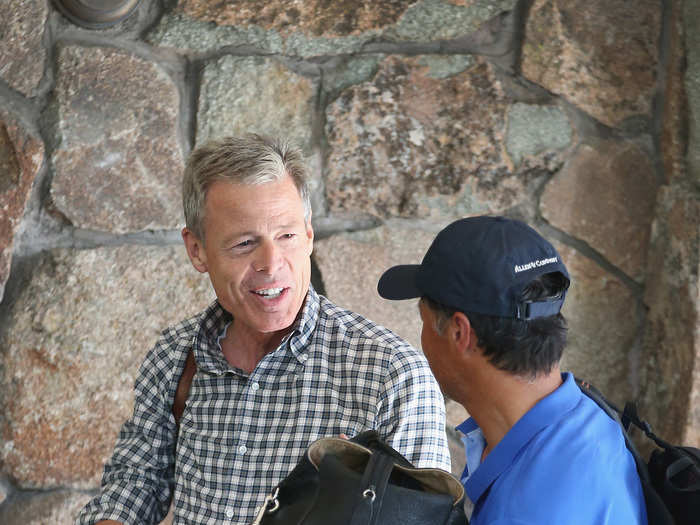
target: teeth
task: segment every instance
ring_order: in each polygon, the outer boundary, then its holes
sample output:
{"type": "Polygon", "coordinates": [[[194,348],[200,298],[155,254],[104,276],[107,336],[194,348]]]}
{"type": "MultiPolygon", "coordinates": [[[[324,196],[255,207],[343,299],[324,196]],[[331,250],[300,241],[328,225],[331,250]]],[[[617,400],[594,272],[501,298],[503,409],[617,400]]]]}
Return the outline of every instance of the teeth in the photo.
{"type": "Polygon", "coordinates": [[[256,290],[255,293],[262,296],[270,298],[278,297],[282,292],[284,288],[269,288],[271,289],[266,289],[256,290]]]}

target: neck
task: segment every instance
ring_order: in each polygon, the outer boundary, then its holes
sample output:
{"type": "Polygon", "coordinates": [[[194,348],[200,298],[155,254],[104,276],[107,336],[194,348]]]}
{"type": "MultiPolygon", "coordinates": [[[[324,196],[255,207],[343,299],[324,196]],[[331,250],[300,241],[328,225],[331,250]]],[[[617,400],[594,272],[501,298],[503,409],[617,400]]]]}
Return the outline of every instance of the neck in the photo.
{"type": "Polygon", "coordinates": [[[561,373],[557,364],[548,374],[540,374],[533,381],[497,369],[486,362],[481,370],[469,379],[469,386],[462,403],[481,429],[488,445],[484,453],[484,457],[500,442],[507,433],[535,404],[558,388],[562,384],[561,373]]]}
{"type": "Polygon", "coordinates": [[[291,330],[291,326],[283,330],[267,333],[255,332],[247,329],[243,326],[237,325],[234,319],[227,332],[225,338],[221,340],[221,346],[224,356],[229,364],[248,373],[252,372],[265,355],[273,351],[278,347],[282,340],[291,330]]]}

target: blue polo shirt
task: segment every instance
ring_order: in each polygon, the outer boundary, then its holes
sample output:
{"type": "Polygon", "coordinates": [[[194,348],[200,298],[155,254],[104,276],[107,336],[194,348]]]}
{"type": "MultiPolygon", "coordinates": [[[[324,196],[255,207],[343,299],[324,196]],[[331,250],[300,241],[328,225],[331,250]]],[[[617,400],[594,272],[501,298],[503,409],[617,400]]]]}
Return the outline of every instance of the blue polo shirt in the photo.
{"type": "Polygon", "coordinates": [[[479,427],[471,418],[457,427],[465,436],[467,463],[462,480],[468,495],[475,504],[470,525],[541,525],[545,524],[590,525],[595,524],[634,525],[647,523],[645,503],[634,460],[626,447],[620,427],[577,387],[572,374],[566,373],[562,375],[563,383],[557,390],[541,400],[516,423],[480,464],[480,458],[485,444],[479,427]]]}

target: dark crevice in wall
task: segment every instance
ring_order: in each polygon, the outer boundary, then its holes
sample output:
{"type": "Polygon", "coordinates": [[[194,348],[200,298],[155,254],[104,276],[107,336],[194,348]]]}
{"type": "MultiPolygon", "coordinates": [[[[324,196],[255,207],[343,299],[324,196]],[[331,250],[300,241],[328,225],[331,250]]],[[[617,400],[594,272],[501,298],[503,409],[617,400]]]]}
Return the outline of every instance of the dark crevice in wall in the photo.
{"type": "Polygon", "coordinates": [[[122,234],[115,234],[107,232],[69,227],[65,227],[60,231],[42,235],[36,234],[30,247],[24,247],[20,255],[25,256],[31,256],[48,250],[66,248],[82,250],[103,247],[112,247],[130,245],[152,245],[156,246],[177,245],[182,243],[181,235],[179,230],[151,230],[122,234]]]}
{"type": "Polygon", "coordinates": [[[667,95],[666,90],[666,85],[668,81],[667,72],[669,57],[671,50],[671,32],[673,19],[672,14],[673,9],[672,1],[666,0],[661,0],[662,14],[661,28],[658,45],[659,59],[656,74],[656,90],[652,100],[652,117],[653,143],[656,154],[655,157],[655,171],[659,185],[663,184],[666,180],[666,175],[664,171],[661,139],[663,130],[665,99],[667,95]]]}
{"type": "Polygon", "coordinates": [[[40,256],[37,255],[26,257],[15,255],[12,260],[10,269],[9,278],[5,284],[4,294],[0,303],[0,340],[4,336],[6,328],[10,320],[9,314],[11,305],[14,303],[19,294],[28,284],[30,280],[33,268],[37,266],[40,256]]]}
{"type": "Polygon", "coordinates": [[[312,285],[316,291],[318,293],[325,296],[326,295],[326,291],[321,271],[312,253],[311,262],[311,275],[310,279],[312,285]]]}
{"type": "Polygon", "coordinates": [[[352,218],[335,216],[313,218],[312,221],[314,229],[315,239],[320,240],[331,236],[338,233],[360,231],[373,229],[382,225],[384,221],[377,217],[368,215],[351,217],[352,218]]]}
{"type": "Polygon", "coordinates": [[[4,80],[0,79],[0,109],[4,112],[9,114],[17,118],[27,130],[36,135],[39,134],[38,128],[35,124],[37,120],[39,112],[39,105],[37,99],[28,99],[8,85],[4,80]]]}
{"type": "Polygon", "coordinates": [[[526,31],[526,25],[534,0],[519,0],[516,5],[513,11],[514,15],[513,34],[513,73],[520,76],[522,73],[522,65],[523,47],[526,31]]]}
{"type": "Polygon", "coordinates": [[[181,93],[179,123],[182,136],[183,150],[183,155],[186,158],[194,147],[196,140],[197,118],[197,111],[200,92],[201,77],[203,68],[203,64],[199,61],[185,59],[184,74],[184,85],[181,93]]]}
{"type": "Polygon", "coordinates": [[[140,39],[144,39],[148,32],[152,30],[161,20],[165,11],[163,0],[142,1],[137,10],[138,22],[138,32],[137,37],[140,39]]]}
{"type": "Polygon", "coordinates": [[[584,241],[573,237],[567,233],[553,226],[543,219],[539,219],[537,226],[546,237],[554,238],[563,243],[571,247],[597,264],[603,269],[617,278],[627,286],[637,299],[641,299],[644,291],[644,286],[635,280],[609,261],[608,262],[607,258],[584,241]]]}

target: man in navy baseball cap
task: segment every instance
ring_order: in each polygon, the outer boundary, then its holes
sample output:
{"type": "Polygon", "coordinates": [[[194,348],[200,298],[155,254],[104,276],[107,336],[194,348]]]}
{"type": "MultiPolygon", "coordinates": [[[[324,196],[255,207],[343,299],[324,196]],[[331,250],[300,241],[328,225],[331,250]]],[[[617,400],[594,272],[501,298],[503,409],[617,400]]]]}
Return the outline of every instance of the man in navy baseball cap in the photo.
{"type": "Polygon", "coordinates": [[[405,299],[427,296],[443,305],[464,311],[496,316],[520,319],[530,319],[557,314],[562,307],[569,279],[567,270],[553,246],[533,229],[522,222],[500,217],[479,216],[457,221],[444,228],[436,237],[420,265],[406,265],[396,266],[386,271],[379,281],[378,290],[381,296],[387,299],[405,299]],[[563,286],[560,294],[537,301],[523,301],[522,294],[524,287],[539,275],[558,273],[563,286]]]}
{"type": "Polygon", "coordinates": [[[424,354],[444,392],[465,407],[471,417],[456,428],[464,434],[467,465],[461,479],[474,506],[471,525],[491,523],[647,524],[644,496],[633,458],[627,449],[618,425],[578,388],[571,373],[561,373],[559,363],[566,343],[567,325],[561,311],[570,283],[570,275],[555,248],[534,229],[520,221],[502,217],[481,216],[462,219],[447,226],[437,235],[420,264],[393,266],[382,275],[377,288],[382,297],[393,300],[420,298],[419,309],[423,324],[421,339],[424,354]]]}

